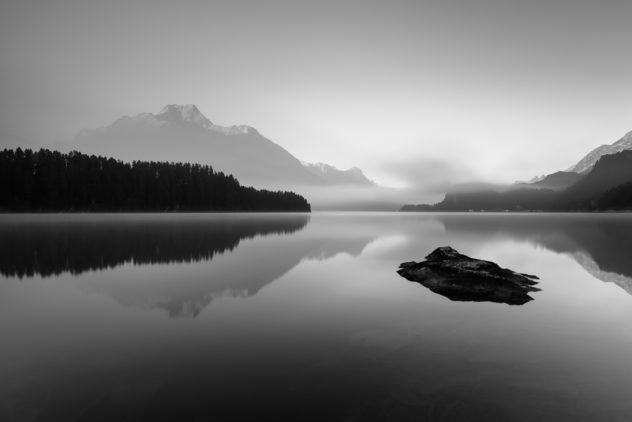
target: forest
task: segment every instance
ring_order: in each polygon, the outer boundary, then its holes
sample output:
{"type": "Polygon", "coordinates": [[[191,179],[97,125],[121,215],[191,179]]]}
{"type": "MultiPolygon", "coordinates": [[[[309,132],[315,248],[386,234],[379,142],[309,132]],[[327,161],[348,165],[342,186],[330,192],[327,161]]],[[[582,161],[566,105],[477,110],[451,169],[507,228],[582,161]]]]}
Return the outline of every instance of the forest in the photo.
{"type": "Polygon", "coordinates": [[[214,171],[211,166],[198,164],[136,161],[128,163],[116,159],[84,154],[77,152],[63,153],[42,148],[38,151],[16,149],[4,149],[0,154],[0,211],[41,212],[139,212],[143,211],[162,212],[197,212],[208,211],[227,212],[231,211],[248,212],[281,212],[292,211],[309,212],[312,207],[304,197],[293,192],[260,190],[243,186],[233,176],[214,171]]]}

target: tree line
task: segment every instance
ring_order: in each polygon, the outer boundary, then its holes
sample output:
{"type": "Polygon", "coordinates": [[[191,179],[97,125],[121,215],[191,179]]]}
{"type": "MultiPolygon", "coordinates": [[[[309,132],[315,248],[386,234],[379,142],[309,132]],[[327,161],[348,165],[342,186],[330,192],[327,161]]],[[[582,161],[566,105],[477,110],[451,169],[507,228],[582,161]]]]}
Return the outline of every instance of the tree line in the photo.
{"type": "Polygon", "coordinates": [[[0,210],[7,211],[243,211],[310,211],[310,205],[304,197],[293,192],[260,190],[243,186],[231,175],[214,171],[211,166],[198,164],[136,161],[129,163],[109,158],[76,152],[64,153],[42,149],[38,151],[16,149],[4,149],[0,154],[0,210]]]}

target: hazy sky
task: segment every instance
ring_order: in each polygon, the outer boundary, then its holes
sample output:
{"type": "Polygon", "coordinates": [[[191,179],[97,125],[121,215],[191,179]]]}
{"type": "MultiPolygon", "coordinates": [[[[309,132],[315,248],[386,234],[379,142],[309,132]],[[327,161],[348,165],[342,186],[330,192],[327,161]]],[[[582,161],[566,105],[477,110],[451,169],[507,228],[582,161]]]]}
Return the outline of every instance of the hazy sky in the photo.
{"type": "Polygon", "coordinates": [[[568,167],[596,145],[613,142],[632,129],[632,1],[562,0],[312,1],[54,1],[3,0],[0,4],[0,145],[49,146],[53,141],[73,137],[80,129],[102,126],[123,115],[159,111],[166,103],[195,103],[214,124],[250,124],[302,160],[327,162],[343,168],[357,165],[378,182],[397,185],[470,179],[510,181],[568,167]]]}

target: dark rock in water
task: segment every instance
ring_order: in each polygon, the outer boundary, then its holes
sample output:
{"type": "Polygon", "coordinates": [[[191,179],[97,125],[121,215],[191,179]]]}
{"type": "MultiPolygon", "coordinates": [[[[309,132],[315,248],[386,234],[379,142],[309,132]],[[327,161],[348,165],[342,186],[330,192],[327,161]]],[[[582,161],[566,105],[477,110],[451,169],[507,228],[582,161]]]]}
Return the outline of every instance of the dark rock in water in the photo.
{"type": "Polygon", "coordinates": [[[531,275],[518,273],[502,268],[493,262],[474,259],[459,253],[451,247],[439,247],[426,256],[426,261],[420,262],[407,262],[400,264],[400,268],[397,272],[403,277],[409,280],[418,282],[432,291],[455,301],[488,301],[513,305],[521,305],[534,299],[527,293],[540,290],[534,286],[538,277],[531,275]]]}

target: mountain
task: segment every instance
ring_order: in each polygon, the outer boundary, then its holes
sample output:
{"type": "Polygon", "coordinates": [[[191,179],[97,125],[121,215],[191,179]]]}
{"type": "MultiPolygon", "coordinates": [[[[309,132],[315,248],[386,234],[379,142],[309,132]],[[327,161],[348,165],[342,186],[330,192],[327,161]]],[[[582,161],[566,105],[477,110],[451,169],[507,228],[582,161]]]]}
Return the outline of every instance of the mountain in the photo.
{"type": "MultiPolygon", "coordinates": [[[[242,184],[271,189],[285,189],[298,185],[322,186],[335,184],[336,177],[328,177],[312,170],[282,147],[260,134],[255,128],[246,125],[232,126],[224,126],[216,125],[203,115],[195,105],[167,105],[158,114],[146,113],[120,118],[110,125],[94,130],[85,130],[79,133],[68,147],[90,154],[101,155],[129,160],[187,162],[211,165],[214,170],[233,174],[242,184]]],[[[354,183],[362,179],[346,176],[347,183],[354,183]]],[[[344,175],[348,173],[335,169],[344,175]]]]}
{"type": "Polygon", "coordinates": [[[578,162],[564,171],[559,171],[547,175],[537,176],[526,182],[518,182],[514,184],[522,187],[527,187],[551,189],[558,191],[565,189],[571,186],[581,179],[583,175],[587,174],[601,157],[617,153],[626,150],[632,150],[632,130],[620,139],[612,144],[599,146],[586,155],[578,162]]]}
{"type": "Polygon", "coordinates": [[[567,169],[566,172],[584,173],[590,170],[602,156],[613,154],[626,150],[632,150],[632,131],[630,131],[617,141],[609,145],[601,145],[590,152],[574,165],[567,169]]]}
{"type": "Polygon", "coordinates": [[[361,169],[357,167],[353,167],[347,170],[342,170],[330,165],[322,163],[303,163],[303,164],[307,170],[316,175],[327,183],[334,185],[350,185],[375,186],[376,184],[365,176],[361,169]]]}
{"type": "MultiPolygon", "coordinates": [[[[558,191],[544,188],[538,189],[524,187],[505,191],[483,190],[461,193],[447,193],[442,201],[434,205],[410,205],[403,207],[401,211],[466,211],[470,210],[499,211],[589,211],[630,209],[632,202],[632,150],[625,150],[618,153],[602,156],[584,176],[580,175],[580,179],[568,188],[558,191]]],[[[560,175],[563,180],[569,175],[560,175]]]]}
{"type": "Polygon", "coordinates": [[[462,192],[447,192],[443,200],[435,205],[421,204],[403,206],[400,211],[459,211],[476,210],[495,211],[508,210],[512,211],[527,210],[570,211],[632,210],[632,130],[620,139],[611,145],[603,145],[593,150],[568,170],[532,178],[527,182],[517,182],[505,189],[484,188],[462,192]]]}

